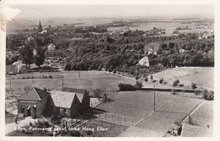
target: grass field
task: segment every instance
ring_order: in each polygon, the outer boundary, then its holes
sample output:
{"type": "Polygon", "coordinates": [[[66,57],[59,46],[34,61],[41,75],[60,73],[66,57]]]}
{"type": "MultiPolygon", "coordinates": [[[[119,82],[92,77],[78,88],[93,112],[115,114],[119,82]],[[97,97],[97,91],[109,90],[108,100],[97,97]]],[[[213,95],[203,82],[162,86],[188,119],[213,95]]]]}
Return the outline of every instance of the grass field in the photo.
{"type": "MultiPolygon", "coordinates": [[[[153,101],[154,96],[153,92],[147,91],[149,92],[143,91],[128,91],[124,92],[120,92],[112,97],[111,96],[111,100],[101,104],[96,108],[103,111],[103,114],[101,111],[102,117],[103,118],[107,118],[107,120],[115,120],[115,122],[122,121],[126,124],[131,125],[135,123],[147,114],[151,112],[153,110],[154,104],[154,99],[153,101]],[[107,112],[107,115],[104,114],[107,112]]],[[[160,105],[169,99],[173,96],[169,93],[165,92],[156,92],[155,100],[156,102],[156,106],[160,105]]],[[[96,116],[100,117],[100,114],[96,116]]]]}
{"type": "MultiPolygon", "coordinates": [[[[54,78],[40,79],[17,79],[19,78],[28,77],[32,77],[32,73],[24,74],[20,74],[12,76],[11,83],[11,87],[14,91],[12,92],[15,93],[20,94],[24,92],[24,87],[33,85],[36,87],[43,88],[56,89],[60,89],[62,86],[62,75],[63,77],[63,86],[66,87],[78,88],[89,89],[101,88],[107,90],[116,90],[119,83],[125,83],[135,84],[135,81],[121,77],[117,76],[113,76],[113,75],[98,71],[81,71],[80,74],[80,79],[79,76],[79,72],[77,71],[68,71],[66,72],[51,72],[37,73],[39,72],[33,73],[34,78],[35,77],[47,76],[51,76],[54,78]]],[[[6,82],[6,88],[10,89],[10,81],[9,77],[7,77],[6,82]]]]}
{"type": "Polygon", "coordinates": [[[176,97],[171,100],[167,103],[156,110],[157,111],[153,113],[137,125],[137,127],[144,129],[149,130],[156,132],[162,136],[168,131],[172,124],[176,121],[180,122],[185,116],[193,110],[196,106],[202,102],[203,102],[203,100],[190,98],[176,96],[176,97]]]}
{"type": "Polygon", "coordinates": [[[101,104],[96,108],[100,111],[96,113],[97,119],[101,119],[107,121],[124,125],[130,126],[121,136],[128,136],[132,135],[143,136],[164,136],[169,129],[171,128],[172,124],[176,121],[181,122],[185,116],[191,112],[195,107],[204,101],[203,99],[190,98],[179,96],[175,96],[167,92],[156,92],[156,110],[157,111],[153,112],[154,106],[154,95],[152,91],[134,91],[128,92],[120,92],[112,97],[108,101],[101,104]],[[133,126],[135,126],[134,131],[133,131],[133,126]],[[149,133],[151,134],[144,134],[149,133]]]}
{"type": "Polygon", "coordinates": [[[178,79],[180,80],[180,83],[185,85],[186,86],[191,86],[191,83],[195,83],[196,85],[205,87],[210,89],[214,89],[214,68],[212,67],[181,67],[177,68],[169,69],[153,74],[154,78],[158,78],[157,79],[161,78],[165,79],[163,80],[171,83],[169,84],[172,84],[172,82],[178,79]]]}
{"type": "Polygon", "coordinates": [[[214,104],[213,106],[214,102],[212,101],[206,101],[206,103],[205,103],[200,107],[193,113],[192,112],[191,118],[194,125],[192,125],[188,123],[188,118],[184,123],[182,135],[184,137],[209,137],[213,136],[213,122],[214,104]]]}

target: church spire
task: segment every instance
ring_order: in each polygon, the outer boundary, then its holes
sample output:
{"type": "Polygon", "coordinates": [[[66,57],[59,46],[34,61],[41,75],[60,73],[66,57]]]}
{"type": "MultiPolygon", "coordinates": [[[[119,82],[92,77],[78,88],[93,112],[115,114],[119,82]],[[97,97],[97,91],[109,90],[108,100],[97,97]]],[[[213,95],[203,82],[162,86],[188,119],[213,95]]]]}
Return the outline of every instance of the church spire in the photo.
{"type": "Polygon", "coordinates": [[[42,30],[41,20],[40,22],[39,20],[38,31],[39,32],[43,31],[42,30]]]}

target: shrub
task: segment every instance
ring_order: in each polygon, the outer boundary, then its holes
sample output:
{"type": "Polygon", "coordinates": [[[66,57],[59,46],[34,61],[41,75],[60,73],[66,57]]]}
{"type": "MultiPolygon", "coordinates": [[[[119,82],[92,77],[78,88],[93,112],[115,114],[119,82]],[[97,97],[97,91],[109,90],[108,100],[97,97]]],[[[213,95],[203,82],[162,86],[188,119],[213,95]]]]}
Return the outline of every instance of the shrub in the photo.
{"type": "Polygon", "coordinates": [[[50,74],[49,78],[53,78],[50,74]]]}
{"type": "Polygon", "coordinates": [[[146,77],[145,80],[145,82],[148,82],[148,77],[146,77]]]}
{"type": "Polygon", "coordinates": [[[137,81],[135,87],[138,88],[142,88],[143,86],[142,82],[137,81]]]}
{"type": "Polygon", "coordinates": [[[185,85],[183,84],[179,84],[180,87],[183,87],[185,85]]]}
{"type": "Polygon", "coordinates": [[[214,100],[214,91],[209,91],[205,89],[202,93],[204,99],[209,100],[214,100]]]}
{"type": "Polygon", "coordinates": [[[197,85],[195,83],[191,83],[191,86],[193,90],[197,88],[197,85]]]}
{"type": "Polygon", "coordinates": [[[173,83],[173,87],[175,87],[180,83],[179,79],[175,80],[173,83]]]}
{"type": "Polygon", "coordinates": [[[119,85],[118,86],[120,91],[133,91],[137,89],[132,85],[131,84],[119,83],[119,85]]]}
{"type": "Polygon", "coordinates": [[[164,78],[160,78],[159,83],[162,84],[164,80],[162,79],[164,78]]]}

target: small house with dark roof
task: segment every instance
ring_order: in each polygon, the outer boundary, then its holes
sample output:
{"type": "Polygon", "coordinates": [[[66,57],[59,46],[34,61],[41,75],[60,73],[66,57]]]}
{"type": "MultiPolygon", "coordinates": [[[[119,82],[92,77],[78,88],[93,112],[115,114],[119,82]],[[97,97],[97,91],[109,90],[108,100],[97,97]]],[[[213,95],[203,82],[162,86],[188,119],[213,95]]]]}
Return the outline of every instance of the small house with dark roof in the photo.
{"type": "Polygon", "coordinates": [[[53,106],[52,113],[56,115],[61,115],[67,117],[74,117],[78,115],[84,113],[82,112],[87,112],[89,109],[90,104],[90,100],[89,95],[81,93],[68,92],[60,91],[51,91],[51,98],[52,100],[50,104],[52,108],[53,106]]]}
{"type": "Polygon", "coordinates": [[[24,93],[24,94],[17,98],[18,104],[18,113],[20,113],[24,115],[25,116],[34,116],[32,115],[38,116],[45,115],[43,116],[52,115],[60,115],[63,117],[76,117],[76,116],[85,112],[88,112],[90,108],[90,98],[88,93],[76,93],[72,92],[56,91],[51,91],[47,92],[43,90],[33,87],[32,89],[24,93]]]}
{"type": "Polygon", "coordinates": [[[50,97],[50,93],[47,92],[43,90],[33,87],[31,89],[27,91],[22,95],[17,98],[18,106],[18,113],[23,115],[24,116],[34,116],[47,115],[48,113],[47,109],[50,97]]]}

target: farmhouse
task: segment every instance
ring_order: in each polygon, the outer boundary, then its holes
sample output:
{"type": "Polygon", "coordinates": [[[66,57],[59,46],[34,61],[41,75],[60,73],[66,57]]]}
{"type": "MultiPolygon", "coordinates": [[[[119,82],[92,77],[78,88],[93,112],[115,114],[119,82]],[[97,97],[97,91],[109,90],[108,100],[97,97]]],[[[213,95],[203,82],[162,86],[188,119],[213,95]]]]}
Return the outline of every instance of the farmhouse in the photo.
{"type": "Polygon", "coordinates": [[[18,108],[18,114],[24,116],[35,116],[46,115],[47,111],[48,113],[47,109],[50,98],[50,93],[47,92],[43,90],[33,87],[31,89],[27,91],[22,95],[17,98],[18,108]]]}
{"type": "Polygon", "coordinates": [[[55,50],[55,45],[53,45],[52,42],[49,46],[48,44],[47,51],[50,52],[51,52],[55,50]]]}
{"type": "Polygon", "coordinates": [[[33,87],[28,91],[24,93],[24,94],[17,98],[18,106],[18,114],[20,114],[23,116],[42,116],[40,115],[46,116],[54,114],[55,115],[60,115],[66,117],[74,117],[78,115],[88,111],[89,110],[90,100],[89,95],[86,93],[83,94],[81,93],[64,92],[60,91],[45,91],[38,88],[33,87]]]}
{"type": "Polygon", "coordinates": [[[65,116],[68,117],[74,117],[80,114],[89,110],[90,100],[89,96],[87,94],[77,93],[68,92],[58,91],[51,91],[51,94],[52,102],[50,103],[52,108],[52,114],[65,116]]]}
{"type": "Polygon", "coordinates": [[[150,66],[149,62],[149,58],[146,56],[144,57],[140,60],[139,60],[138,64],[144,66],[149,67],[150,66]]]}
{"type": "Polygon", "coordinates": [[[157,52],[160,46],[160,43],[155,43],[151,42],[153,43],[149,43],[145,45],[144,50],[145,54],[149,54],[147,55],[152,54],[158,55],[157,54],[157,52]]]}

